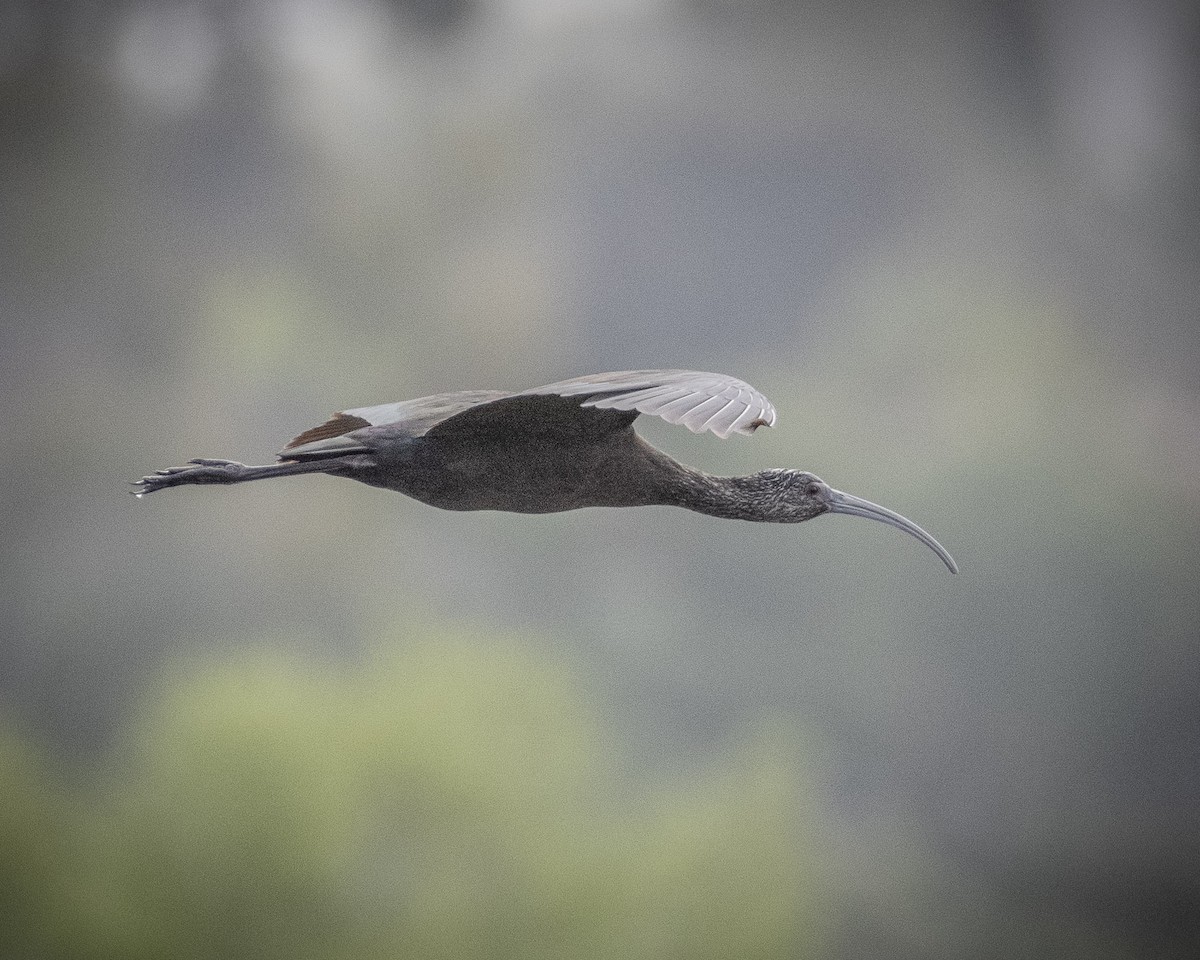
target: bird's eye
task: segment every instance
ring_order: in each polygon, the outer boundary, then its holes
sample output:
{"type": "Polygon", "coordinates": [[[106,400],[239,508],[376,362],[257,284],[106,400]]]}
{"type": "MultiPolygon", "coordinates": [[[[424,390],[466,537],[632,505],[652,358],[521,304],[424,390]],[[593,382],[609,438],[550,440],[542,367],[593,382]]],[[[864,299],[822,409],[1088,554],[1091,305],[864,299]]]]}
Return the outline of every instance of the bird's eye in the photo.
{"type": "Polygon", "coordinates": [[[821,490],[821,486],[816,481],[808,484],[805,490],[806,495],[811,496],[816,496],[820,494],[821,490]]]}

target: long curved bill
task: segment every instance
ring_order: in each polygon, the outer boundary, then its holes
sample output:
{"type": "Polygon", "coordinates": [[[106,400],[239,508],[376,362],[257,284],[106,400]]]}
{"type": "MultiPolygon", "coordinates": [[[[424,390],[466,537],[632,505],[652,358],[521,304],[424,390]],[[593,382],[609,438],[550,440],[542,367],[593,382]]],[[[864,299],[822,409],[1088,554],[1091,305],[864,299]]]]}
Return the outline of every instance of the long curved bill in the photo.
{"type": "Polygon", "coordinates": [[[895,527],[908,533],[919,540],[936,553],[952,574],[959,570],[954,560],[936,539],[916,524],[901,515],[879,505],[853,495],[830,489],[829,512],[873,519],[895,527]]]}

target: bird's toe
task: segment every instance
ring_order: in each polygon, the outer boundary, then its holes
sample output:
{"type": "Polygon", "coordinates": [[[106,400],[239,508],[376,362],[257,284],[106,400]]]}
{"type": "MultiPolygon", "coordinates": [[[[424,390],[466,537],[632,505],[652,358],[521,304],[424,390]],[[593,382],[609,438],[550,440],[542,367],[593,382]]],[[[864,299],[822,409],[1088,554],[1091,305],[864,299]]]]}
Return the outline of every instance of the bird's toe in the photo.
{"type": "Polygon", "coordinates": [[[135,496],[140,497],[146,494],[170,485],[171,482],[167,471],[159,471],[154,474],[132,481],[133,490],[131,491],[135,496]]]}

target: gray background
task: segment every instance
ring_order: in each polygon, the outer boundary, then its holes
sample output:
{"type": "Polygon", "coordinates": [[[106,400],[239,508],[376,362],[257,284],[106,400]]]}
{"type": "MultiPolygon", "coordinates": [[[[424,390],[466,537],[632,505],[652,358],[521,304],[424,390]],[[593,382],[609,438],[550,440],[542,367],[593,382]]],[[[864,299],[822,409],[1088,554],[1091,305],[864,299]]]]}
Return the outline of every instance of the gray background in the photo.
{"type": "Polygon", "coordinates": [[[799,4],[710,0],[376,2],[7,3],[0,7],[0,619],[0,714],[69,770],[93,770],[152,678],[179,655],[214,661],[260,646],[327,663],[440,628],[516,636],[538,657],[569,664],[638,783],[679,776],[763,723],[783,722],[821,819],[831,931],[818,952],[828,956],[1187,956],[1197,945],[1200,788],[1200,324],[1197,16],[1175,3],[799,4]],[[641,429],[677,457],[717,473],[793,465],[912,517],[947,545],[963,571],[953,578],[917,542],[876,524],[831,517],[797,527],[738,524],[658,508],[538,517],[445,514],[368,487],[322,478],[127,497],[125,481],[196,455],[265,462],[283,441],[339,409],[459,388],[522,388],[586,372],[660,366],[720,370],[749,380],[777,404],[778,428],[724,443],[654,423],[641,429]]]}

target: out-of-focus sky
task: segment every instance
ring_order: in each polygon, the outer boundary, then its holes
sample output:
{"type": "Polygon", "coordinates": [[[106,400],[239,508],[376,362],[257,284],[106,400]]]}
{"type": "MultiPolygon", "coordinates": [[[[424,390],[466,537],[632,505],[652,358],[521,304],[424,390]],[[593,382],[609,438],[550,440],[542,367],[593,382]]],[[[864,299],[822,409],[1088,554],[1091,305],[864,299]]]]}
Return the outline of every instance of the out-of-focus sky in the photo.
{"type": "Polygon", "coordinates": [[[0,717],[45,756],[77,772],[109,769],[166,673],[267,651],[338,672],[446,633],[516,644],[536,670],[563,670],[619,756],[620,783],[589,788],[616,804],[636,785],[654,790],[764,737],[801,782],[822,867],[811,902],[824,933],[804,948],[823,956],[1185,956],[1197,945],[1200,790],[1200,112],[1200,18],[1176,2],[810,4],[721,0],[82,3],[0,4],[0,583],[0,717]],[[659,446],[714,473],[794,465],[912,517],[946,543],[963,570],[953,578],[915,540],[844,517],[789,528],[724,522],[660,508],[536,517],[443,513],[377,490],[323,477],[129,498],[125,481],[197,455],[265,462],[287,439],[338,409],[463,388],[519,389],[582,373],[645,366],[721,370],[755,383],[779,408],[777,429],[723,443],[655,423],[639,425],[659,446]]]}

